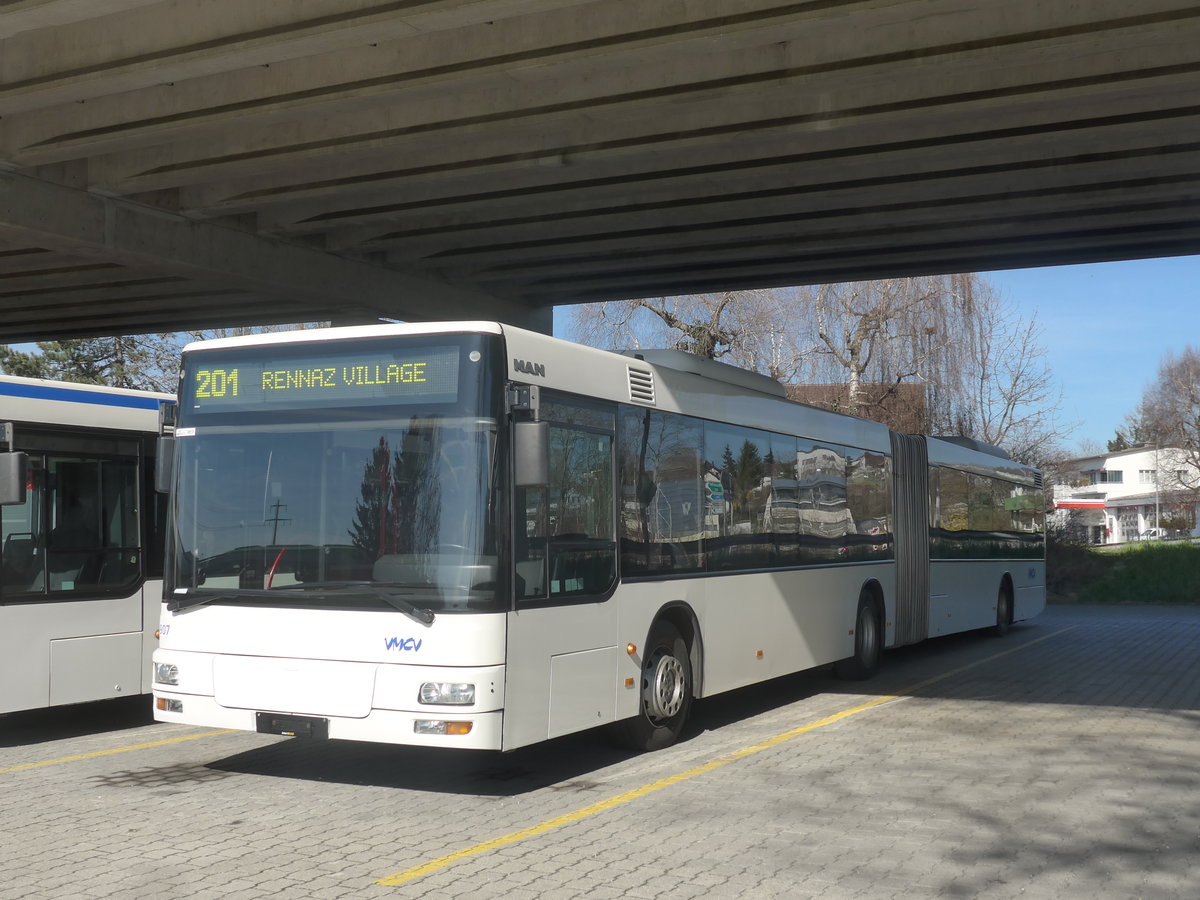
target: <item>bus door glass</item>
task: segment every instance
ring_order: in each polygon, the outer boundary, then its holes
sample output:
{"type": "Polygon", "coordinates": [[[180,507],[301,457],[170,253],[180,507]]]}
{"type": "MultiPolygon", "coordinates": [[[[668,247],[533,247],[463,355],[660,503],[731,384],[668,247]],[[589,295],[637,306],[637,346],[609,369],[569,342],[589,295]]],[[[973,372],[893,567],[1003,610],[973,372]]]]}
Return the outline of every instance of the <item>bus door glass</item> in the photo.
{"type": "Polygon", "coordinates": [[[127,591],[136,586],[141,576],[141,537],[139,521],[138,463],[136,456],[99,456],[84,452],[30,452],[26,502],[3,510],[3,587],[6,596],[19,595],[25,600],[38,598],[72,599],[85,593],[103,595],[127,591]]]}
{"type": "Polygon", "coordinates": [[[42,485],[44,481],[44,461],[42,457],[31,454],[28,463],[25,503],[4,507],[0,514],[0,526],[3,538],[3,594],[44,591],[45,562],[43,496],[42,485]]]}
{"type": "Polygon", "coordinates": [[[101,587],[110,589],[132,585],[139,577],[138,478],[136,460],[47,456],[46,466],[48,527],[46,551],[49,590],[70,592],[101,587]]]}
{"type": "Polygon", "coordinates": [[[616,578],[616,553],[613,445],[615,418],[613,410],[543,395],[541,417],[549,423],[549,484],[518,489],[515,506],[514,551],[516,594],[519,601],[556,601],[603,595],[610,590],[616,578]]]}

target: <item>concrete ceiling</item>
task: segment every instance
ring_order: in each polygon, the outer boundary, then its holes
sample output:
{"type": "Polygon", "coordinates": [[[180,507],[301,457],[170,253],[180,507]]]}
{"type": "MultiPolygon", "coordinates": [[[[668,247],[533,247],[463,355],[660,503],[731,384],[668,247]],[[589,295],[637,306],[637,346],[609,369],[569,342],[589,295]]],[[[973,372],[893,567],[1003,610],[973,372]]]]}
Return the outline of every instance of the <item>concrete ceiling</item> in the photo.
{"type": "Polygon", "coordinates": [[[925,273],[1200,253],[1200,4],[1168,0],[814,0],[786,3],[775,0],[274,0],[3,0],[0,4],[0,342],[312,319],[489,317],[544,326],[552,304],[925,273]]]}

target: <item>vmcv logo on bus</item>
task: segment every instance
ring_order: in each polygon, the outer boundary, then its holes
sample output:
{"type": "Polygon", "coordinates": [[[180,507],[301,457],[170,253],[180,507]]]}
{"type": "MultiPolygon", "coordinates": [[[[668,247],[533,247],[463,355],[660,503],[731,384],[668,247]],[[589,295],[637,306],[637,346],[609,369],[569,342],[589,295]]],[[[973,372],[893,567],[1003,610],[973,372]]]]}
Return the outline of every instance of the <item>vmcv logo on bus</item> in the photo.
{"type": "Polygon", "coordinates": [[[391,637],[385,639],[385,650],[408,651],[419,651],[423,642],[421,639],[391,637]]]}

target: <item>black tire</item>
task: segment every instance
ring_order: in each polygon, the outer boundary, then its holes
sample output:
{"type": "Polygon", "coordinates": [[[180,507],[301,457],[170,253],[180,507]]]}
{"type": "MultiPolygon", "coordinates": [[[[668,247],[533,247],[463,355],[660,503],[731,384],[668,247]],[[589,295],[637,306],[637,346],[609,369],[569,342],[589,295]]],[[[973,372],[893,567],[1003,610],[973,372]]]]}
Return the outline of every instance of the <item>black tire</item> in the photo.
{"type": "Polygon", "coordinates": [[[1002,637],[1008,634],[1013,620],[1013,601],[1011,592],[1006,583],[1001,585],[998,591],[996,606],[996,623],[991,630],[992,636],[1002,637]]]}
{"type": "Polygon", "coordinates": [[[643,655],[641,675],[639,712],[636,716],[616,723],[616,734],[621,744],[639,751],[653,751],[669,746],[677,741],[689,716],[692,701],[693,679],[688,646],[676,628],[668,623],[659,623],[652,630],[643,655]]]}
{"type": "Polygon", "coordinates": [[[878,669],[881,661],[883,644],[883,632],[877,604],[870,592],[864,589],[860,594],[856,615],[854,655],[835,663],[835,672],[838,677],[847,680],[863,680],[872,677],[878,669]]]}

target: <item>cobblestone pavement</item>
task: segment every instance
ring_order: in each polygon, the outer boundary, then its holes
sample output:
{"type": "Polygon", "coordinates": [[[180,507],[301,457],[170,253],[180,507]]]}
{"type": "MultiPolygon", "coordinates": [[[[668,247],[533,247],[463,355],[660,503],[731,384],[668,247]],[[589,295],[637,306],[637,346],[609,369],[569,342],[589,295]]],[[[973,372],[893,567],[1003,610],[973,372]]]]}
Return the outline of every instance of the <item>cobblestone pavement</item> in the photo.
{"type": "Polygon", "coordinates": [[[1061,606],[999,639],[967,634],[890,652],[882,673],[870,683],[845,683],[815,671],[698,703],[687,740],[659,753],[631,757],[591,732],[509,754],[449,754],[364,744],[300,740],[152,724],[142,699],[0,718],[0,898],[327,898],[502,897],[506,898],[887,897],[1195,898],[1200,885],[1200,609],[1061,606]]]}

